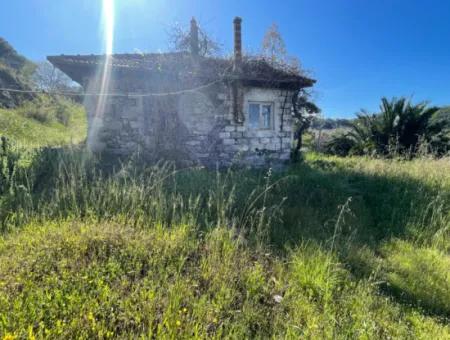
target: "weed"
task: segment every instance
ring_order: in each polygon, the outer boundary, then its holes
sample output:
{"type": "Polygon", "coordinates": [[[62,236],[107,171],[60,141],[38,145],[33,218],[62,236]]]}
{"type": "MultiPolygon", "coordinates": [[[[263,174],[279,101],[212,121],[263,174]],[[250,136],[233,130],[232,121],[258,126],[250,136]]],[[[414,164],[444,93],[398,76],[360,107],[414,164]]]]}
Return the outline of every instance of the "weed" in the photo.
{"type": "Polygon", "coordinates": [[[89,338],[93,337],[250,338],[450,338],[448,324],[450,292],[448,252],[449,247],[450,163],[446,160],[380,160],[358,157],[344,159],[308,154],[303,162],[283,172],[232,169],[224,172],[201,169],[178,169],[169,163],[146,165],[135,159],[105,168],[103,159],[77,147],[22,149],[4,142],[1,157],[0,221],[3,235],[0,239],[0,332],[3,336],[69,337],[89,338]]]}

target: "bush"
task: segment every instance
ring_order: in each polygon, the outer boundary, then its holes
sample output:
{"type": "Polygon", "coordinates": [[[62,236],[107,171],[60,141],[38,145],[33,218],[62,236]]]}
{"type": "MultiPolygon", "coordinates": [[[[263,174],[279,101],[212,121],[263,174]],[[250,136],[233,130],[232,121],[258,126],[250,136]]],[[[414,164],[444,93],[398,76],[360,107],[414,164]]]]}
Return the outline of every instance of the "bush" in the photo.
{"type": "Polygon", "coordinates": [[[75,104],[71,100],[60,97],[54,97],[45,95],[41,95],[35,100],[27,102],[18,109],[18,112],[25,117],[33,119],[41,123],[49,124],[53,122],[57,122],[65,126],[68,126],[74,114],[75,104]]]}
{"type": "Polygon", "coordinates": [[[427,129],[428,139],[432,152],[442,156],[443,155],[450,153],[450,107],[442,108],[433,115],[428,123],[427,129]]]}
{"type": "Polygon", "coordinates": [[[350,155],[355,148],[356,146],[356,142],[352,139],[345,135],[338,135],[333,138],[328,142],[325,145],[324,151],[328,154],[340,156],[346,156],[350,155]]]}
{"type": "Polygon", "coordinates": [[[388,100],[383,97],[379,113],[375,114],[360,113],[354,121],[350,123],[350,131],[343,135],[337,135],[328,145],[326,150],[330,153],[340,155],[358,154],[387,156],[400,155],[412,156],[423,152],[424,143],[434,143],[434,148],[441,155],[446,152],[441,149],[448,149],[447,140],[441,135],[445,125],[450,127],[450,119],[434,118],[438,109],[434,107],[428,107],[426,103],[412,104],[404,98],[388,100]]]}

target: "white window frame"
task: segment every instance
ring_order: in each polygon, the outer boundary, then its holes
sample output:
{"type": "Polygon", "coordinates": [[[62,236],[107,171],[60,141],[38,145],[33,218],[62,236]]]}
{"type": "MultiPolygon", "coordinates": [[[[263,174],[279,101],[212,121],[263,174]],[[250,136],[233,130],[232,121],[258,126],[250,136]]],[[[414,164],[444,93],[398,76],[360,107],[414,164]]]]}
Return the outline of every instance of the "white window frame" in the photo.
{"type": "Polygon", "coordinates": [[[247,107],[247,111],[248,125],[250,129],[257,130],[263,130],[265,131],[274,130],[275,123],[274,121],[275,117],[274,110],[274,103],[272,102],[258,101],[248,101],[247,107]],[[257,128],[251,126],[250,119],[250,105],[254,104],[252,105],[258,105],[259,107],[259,124],[257,128]],[[270,127],[264,127],[263,124],[262,106],[270,106],[270,127]]]}

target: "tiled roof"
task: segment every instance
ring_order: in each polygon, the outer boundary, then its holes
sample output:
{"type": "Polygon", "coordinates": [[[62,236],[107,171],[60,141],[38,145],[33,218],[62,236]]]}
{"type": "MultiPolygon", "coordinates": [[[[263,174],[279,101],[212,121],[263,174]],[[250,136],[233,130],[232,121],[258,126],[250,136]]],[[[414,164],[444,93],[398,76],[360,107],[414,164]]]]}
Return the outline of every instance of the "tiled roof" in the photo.
{"type": "MultiPolygon", "coordinates": [[[[231,59],[206,57],[197,57],[193,58],[191,54],[183,52],[178,52],[174,53],[127,54],[114,54],[107,57],[104,55],[71,55],[49,56],[48,59],[51,63],[73,78],[76,77],[73,70],[67,72],[70,67],[75,66],[77,70],[85,68],[90,69],[104,67],[106,61],[113,69],[132,70],[140,70],[148,72],[167,73],[187,76],[191,75],[211,80],[236,78],[236,74],[233,71],[233,63],[231,59]]],[[[277,87],[281,86],[298,87],[305,87],[312,86],[315,81],[288,69],[273,66],[265,60],[254,58],[244,58],[241,72],[238,77],[243,80],[256,86],[261,85],[277,87]]]]}

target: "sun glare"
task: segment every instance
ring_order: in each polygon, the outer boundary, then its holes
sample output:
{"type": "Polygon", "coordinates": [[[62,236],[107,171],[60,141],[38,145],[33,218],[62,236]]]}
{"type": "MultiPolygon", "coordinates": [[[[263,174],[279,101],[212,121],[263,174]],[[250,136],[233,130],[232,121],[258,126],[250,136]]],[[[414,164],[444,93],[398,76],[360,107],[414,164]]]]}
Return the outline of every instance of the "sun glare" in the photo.
{"type": "Polygon", "coordinates": [[[105,54],[106,54],[103,67],[97,70],[101,80],[100,87],[100,94],[96,99],[96,105],[95,114],[92,120],[88,135],[88,145],[95,145],[95,140],[98,135],[98,131],[101,127],[102,123],[102,118],[104,114],[106,106],[107,96],[110,86],[112,54],[113,54],[114,29],[115,23],[115,7],[114,0],[102,0],[102,18],[101,22],[102,26],[105,54]]]}
{"type": "Polygon", "coordinates": [[[105,38],[105,44],[106,54],[110,55],[113,51],[114,28],[115,15],[114,4],[114,0],[103,0],[102,12],[105,38]]]}

